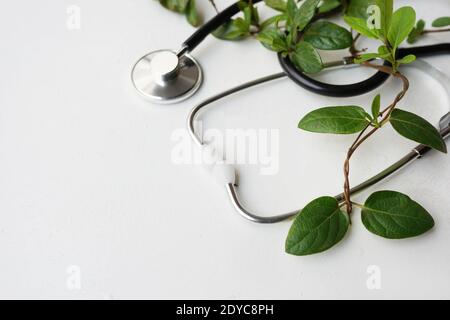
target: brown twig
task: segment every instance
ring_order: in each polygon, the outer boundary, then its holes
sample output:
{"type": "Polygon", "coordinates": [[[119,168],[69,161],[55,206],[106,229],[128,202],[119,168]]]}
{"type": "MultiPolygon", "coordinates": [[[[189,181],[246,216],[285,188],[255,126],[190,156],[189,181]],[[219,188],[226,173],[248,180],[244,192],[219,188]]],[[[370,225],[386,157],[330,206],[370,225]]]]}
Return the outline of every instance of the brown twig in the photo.
{"type": "Polygon", "coordinates": [[[448,32],[450,31],[450,28],[446,28],[448,29],[440,29],[426,30],[422,31],[422,34],[433,33],[448,32]]]}
{"type": "Polygon", "coordinates": [[[351,47],[349,49],[350,54],[354,57],[357,56],[360,51],[356,49],[356,42],[357,42],[361,35],[360,33],[357,33],[355,37],[353,39],[351,47]]]}
{"type": "MultiPolygon", "coordinates": [[[[352,211],[352,204],[350,196],[350,182],[349,178],[350,170],[350,160],[352,156],[358,147],[371,136],[381,127],[377,126],[373,127],[368,133],[367,130],[372,126],[369,123],[360,133],[355,140],[348,150],[344,164],[344,198],[347,209],[347,213],[350,214],[352,211]]],[[[397,95],[392,103],[379,113],[379,117],[381,117],[380,123],[383,123],[388,120],[392,112],[400,101],[405,95],[409,88],[409,81],[404,75],[399,72],[395,72],[391,67],[385,66],[381,66],[373,64],[369,62],[366,62],[362,65],[373,68],[379,71],[387,73],[401,80],[403,84],[403,88],[397,95]]]]}

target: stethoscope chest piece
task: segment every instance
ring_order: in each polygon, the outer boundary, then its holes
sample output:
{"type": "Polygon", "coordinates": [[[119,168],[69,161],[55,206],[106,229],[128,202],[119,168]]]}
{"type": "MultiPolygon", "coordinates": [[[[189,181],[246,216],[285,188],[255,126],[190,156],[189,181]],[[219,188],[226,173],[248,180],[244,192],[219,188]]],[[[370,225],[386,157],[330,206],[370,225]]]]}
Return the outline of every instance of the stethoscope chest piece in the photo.
{"type": "Polygon", "coordinates": [[[132,82],[137,91],[145,98],[152,102],[164,104],[176,103],[188,98],[198,90],[202,82],[202,71],[200,66],[196,60],[190,55],[185,53],[179,57],[175,51],[169,50],[158,50],[150,53],[141,58],[134,66],[132,72],[132,82]]]}

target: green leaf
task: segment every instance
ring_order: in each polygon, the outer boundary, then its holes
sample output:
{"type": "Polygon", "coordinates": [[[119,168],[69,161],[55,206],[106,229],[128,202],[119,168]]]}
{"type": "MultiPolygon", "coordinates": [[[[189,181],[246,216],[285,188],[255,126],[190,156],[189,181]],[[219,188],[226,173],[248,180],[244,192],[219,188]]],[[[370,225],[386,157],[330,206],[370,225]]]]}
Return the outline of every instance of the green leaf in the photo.
{"type": "Polygon", "coordinates": [[[281,15],[276,15],[269,18],[261,23],[261,29],[263,30],[273,25],[277,26],[277,24],[281,21],[286,20],[287,18],[285,14],[279,14],[281,15]]]}
{"type": "Polygon", "coordinates": [[[406,195],[398,192],[390,191],[379,191],[372,194],[366,201],[362,209],[361,217],[364,225],[369,231],[379,236],[391,239],[400,239],[412,237],[420,235],[431,229],[434,225],[434,221],[430,214],[419,204],[406,195]]]}
{"type": "Polygon", "coordinates": [[[184,13],[188,5],[189,0],[159,0],[160,4],[170,10],[173,11],[181,13],[184,13]]]}
{"type": "Polygon", "coordinates": [[[304,40],[308,42],[318,49],[327,50],[337,50],[347,48],[351,46],[353,41],[351,33],[346,29],[338,25],[331,22],[325,21],[317,21],[310,25],[304,34],[304,40]]]}
{"type": "Polygon", "coordinates": [[[300,256],[308,255],[322,252],[330,248],[342,240],[348,229],[349,225],[349,219],[347,214],[340,210],[339,205],[336,199],[332,197],[321,197],[311,202],[299,213],[290,229],[285,245],[285,251],[290,254],[300,256]]]}
{"type": "Polygon", "coordinates": [[[255,26],[258,26],[260,23],[260,17],[259,13],[258,8],[252,5],[251,7],[250,5],[251,13],[251,24],[255,26]]]}
{"type": "Polygon", "coordinates": [[[362,54],[360,55],[356,58],[354,60],[355,63],[361,63],[372,60],[376,58],[378,58],[381,56],[377,53],[365,53],[367,54],[362,54]]]}
{"type": "Polygon", "coordinates": [[[409,55],[408,55],[396,61],[399,63],[402,64],[408,64],[414,62],[416,60],[416,56],[412,54],[411,54],[409,55]]]}
{"type": "Polygon", "coordinates": [[[389,61],[392,65],[395,63],[394,54],[389,48],[383,45],[381,46],[379,46],[378,51],[379,58],[389,61]]]}
{"type": "Polygon", "coordinates": [[[387,39],[388,35],[388,33],[393,15],[393,0],[376,0],[375,5],[379,7],[381,16],[380,17],[381,21],[380,22],[381,28],[379,32],[383,37],[383,39],[387,39]]]}
{"type": "Polygon", "coordinates": [[[235,19],[234,18],[234,23],[237,28],[241,31],[245,33],[247,33],[249,30],[250,26],[250,22],[244,18],[244,19],[239,17],[235,19]]]}
{"type": "Polygon", "coordinates": [[[390,122],[393,128],[401,135],[409,139],[428,146],[432,148],[445,153],[448,151],[445,143],[437,129],[426,120],[413,113],[398,109],[394,109],[391,114],[390,118],[390,122]]]}
{"type": "Polygon", "coordinates": [[[323,68],[322,62],[320,56],[317,52],[312,45],[306,42],[302,41],[295,46],[295,49],[290,58],[294,65],[300,70],[306,73],[315,73],[320,72],[323,68]]]}
{"type": "Polygon", "coordinates": [[[378,123],[378,120],[377,120],[380,114],[381,101],[381,97],[379,93],[374,99],[372,103],[371,109],[372,113],[372,116],[374,120],[378,123]]]}
{"type": "Polygon", "coordinates": [[[417,40],[422,34],[424,30],[426,24],[424,20],[422,20],[422,19],[418,21],[416,25],[413,29],[408,36],[407,42],[411,44],[417,41],[417,40]]]}
{"type": "Polygon", "coordinates": [[[331,11],[339,7],[341,4],[340,0],[324,0],[323,2],[318,9],[319,9],[319,13],[326,13],[331,11]]]}
{"type": "Polygon", "coordinates": [[[351,134],[359,132],[365,128],[370,122],[370,115],[362,108],[358,106],[339,106],[335,107],[331,106],[318,109],[311,112],[304,116],[300,121],[298,125],[299,128],[307,131],[321,133],[347,134],[351,134]]]}
{"type": "Polygon", "coordinates": [[[273,51],[279,52],[283,52],[288,50],[288,47],[286,41],[286,37],[284,33],[279,30],[275,28],[267,28],[258,34],[257,39],[258,40],[267,48],[273,51]]]}
{"type": "Polygon", "coordinates": [[[302,4],[300,8],[297,12],[295,19],[295,23],[298,27],[299,31],[301,31],[306,27],[313,17],[316,11],[316,9],[320,1],[321,0],[305,0],[302,4]]]}
{"type": "Polygon", "coordinates": [[[369,29],[368,25],[366,20],[361,18],[348,16],[344,16],[344,21],[354,30],[369,38],[378,39],[378,35],[377,30],[373,29],[369,29]]]}
{"type": "Polygon", "coordinates": [[[276,10],[281,12],[285,12],[286,10],[287,2],[284,0],[264,0],[265,4],[269,7],[276,10]]]}
{"type": "Polygon", "coordinates": [[[390,49],[383,45],[378,47],[378,52],[381,57],[384,57],[390,55],[391,53],[390,49]]]}
{"type": "Polygon", "coordinates": [[[216,37],[223,40],[229,40],[233,41],[237,40],[241,40],[249,36],[249,32],[245,30],[242,29],[243,25],[243,19],[238,18],[238,19],[228,21],[213,32],[212,34],[216,37]]]}
{"type": "Polygon", "coordinates": [[[350,17],[353,17],[362,19],[366,22],[369,16],[367,12],[368,7],[376,4],[376,0],[350,0],[352,1],[348,1],[348,5],[346,11],[346,15],[350,17]]]}
{"type": "Polygon", "coordinates": [[[406,6],[408,7],[403,7],[394,12],[392,19],[391,25],[388,34],[388,40],[392,47],[395,49],[406,39],[414,27],[416,18],[416,13],[412,7],[406,6]]]}
{"type": "Polygon", "coordinates": [[[295,1],[296,0],[287,0],[286,12],[288,19],[288,24],[292,24],[294,22],[298,9],[297,5],[295,1]]]}
{"type": "Polygon", "coordinates": [[[242,10],[244,14],[244,21],[248,24],[246,25],[251,25],[252,21],[252,11],[250,7],[246,7],[242,10]]]}
{"type": "Polygon", "coordinates": [[[196,7],[196,0],[189,0],[185,13],[188,21],[191,25],[196,27],[200,25],[201,23],[196,7]]]}
{"type": "Polygon", "coordinates": [[[386,39],[390,23],[391,23],[393,8],[393,0],[351,0],[348,5],[346,15],[349,19],[349,23],[353,29],[366,36],[371,38],[382,39],[382,40],[386,39]],[[379,8],[379,11],[370,10],[374,8],[379,8]],[[379,29],[376,29],[378,23],[379,22],[379,29]]]}
{"type": "Polygon", "coordinates": [[[442,17],[433,21],[432,24],[433,27],[443,27],[450,26],[450,17],[442,17]]]}

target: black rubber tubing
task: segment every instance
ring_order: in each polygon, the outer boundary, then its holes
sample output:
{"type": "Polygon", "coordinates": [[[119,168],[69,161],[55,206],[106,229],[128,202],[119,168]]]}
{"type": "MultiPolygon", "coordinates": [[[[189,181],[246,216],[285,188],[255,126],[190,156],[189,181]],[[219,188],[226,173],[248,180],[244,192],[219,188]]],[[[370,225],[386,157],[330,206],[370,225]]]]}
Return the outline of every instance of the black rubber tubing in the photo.
{"type": "MultiPolygon", "coordinates": [[[[303,88],[321,95],[336,97],[350,97],[364,94],[375,89],[385,82],[389,77],[389,75],[383,72],[379,71],[369,78],[363,81],[354,84],[338,85],[325,83],[311,78],[308,75],[297,70],[288,57],[283,57],[280,53],[278,57],[281,66],[289,78],[303,88]]],[[[419,57],[431,56],[450,53],[450,43],[445,43],[441,44],[406,48],[400,48],[397,53],[398,58],[402,58],[409,54],[413,54],[419,57]]],[[[389,65],[389,63],[385,61],[384,65],[389,65]]]]}
{"type": "MultiPolygon", "coordinates": [[[[239,2],[236,2],[225,9],[219,13],[213,18],[206,23],[201,27],[185,41],[183,43],[183,47],[189,52],[195,49],[207,36],[218,28],[222,25],[227,22],[235,15],[240,12],[239,2]]],[[[259,2],[263,0],[253,0],[253,5],[259,2]]],[[[249,2],[247,1],[240,1],[243,2],[249,2]]]]}

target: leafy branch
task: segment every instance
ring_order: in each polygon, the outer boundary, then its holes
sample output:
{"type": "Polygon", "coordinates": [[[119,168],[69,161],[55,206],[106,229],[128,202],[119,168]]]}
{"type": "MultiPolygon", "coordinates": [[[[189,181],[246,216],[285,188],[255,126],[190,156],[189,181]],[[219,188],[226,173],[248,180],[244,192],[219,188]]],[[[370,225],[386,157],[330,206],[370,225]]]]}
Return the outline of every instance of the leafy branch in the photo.
{"type": "MultiPolygon", "coordinates": [[[[265,48],[289,58],[296,68],[305,73],[318,73],[324,68],[319,50],[338,50],[347,48],[357,64],[389,74],[402,82],[402,88],[390,103],[381,109],[381,95],[376,95],[372,101],[370,113],[360,106],[328,106],[311,111],[300,120],[298,127],[305,131],[336,134],[355,134],[356,138],[347,150],[343,165],[343,203],[330,196],[322,196],[310,202],[296,216],[286,240],[286,252],[295,255],[310,255],[327,250],[343,239],[351,223],[351,216],[355,207],[361,209],[361,220],[366,229],[379,236],[391,239],[399,239],[417,236],[426,232],[434,226],[434,219],[422,206],[406,195],[395,191],[377,191],[370,195],[363,204],[355,203],[351,197],[350,164],[353,156],[362,144],[388,124],[401,136],[442,152],[447,153],[446,145],[437,129],[426,120],[413,113],[397,108],[409,90],[409,80],[400,70],[401,66],[415,61],[415,55],[399,56],[398,48],[406,40],[413,43],[426,34],[450,31],[450,17],[441,17],[432,22],[433,29],[425,29],[425,20],[416,20],[415,10],[407,5],[394,11],[393,0],[264,0],[264,4],[275,12],[269,18],[262,20],[252,0],[239,2],[241,16],[231,19],[212,33],[218,38],[233,41],[251,38],[258,40],[265,48]],[[362,36],[377,40],[380,44],[375,53],[356,49],[356,41],[362,36]],[[326,19],[338,13],[344,13],[344,20],[356,35],[352,37],[352,32],[326,19]],[[374,64],[375,59],[387,61],[389,65],[374,64]]],[[[168,9],[185,14],[191,24],[197,26],[200,22],[195,0],[157,0],[168,9]]],[[[213,7],[218,10],[213,0],[209,0],[213,7]]]]}
{"type": "Polygon", "coordinates": [[[380,95],[377,95],[372,103],[372,119],[360,133],[349,149],[348,149],[346,158],[344,162],[344,197],[347,208],[347,212],[349,215],[352,211],[352,204],[350,196],[350,183],[349,179],[350,167],[350,159],[359,146],[384,125],[389,119],[394,109],[400,101],[406,94],[409,88],[409,80],[400,72],[396,72],[390,67],[374,65],[368,62],[364,62],[364,65],[389,74],[402,80],[403,84],[403,88],[397,95],[392,103],[382,111],[379,111],[380,105],[380,95]],[[372,127],[370,131],[367,130],[372,127]]]}
{"type": "MultiPolygon", "coordinates": [[[[202,24],[201,20],[200,15],[197,9],[196,0],[157,0],[161,5],[169,10],[179,13],[184,14],[187,20],[191,25],[196,27],[202,24]]],[[[217,8],[214,0],[209,0],[209,1],[216,11],[217,13],[217,8]]]]}
{"type": "Polygon", "coordinates": [[[409,81],[398,69],[401,64],[412,63],[416,56],[397,57],[398,47],[408,36],[415,26],[416,14],[412,7],[403,7],[393,12],[393,0],[374,0],[382,14],[379,28],[374,28],[364,17],[347,15],[344,20],[355,30],[361,34],[378,40],[382,43],[377,52],[358,55],[353,43],[350,50],[355,57],[355,62],[388,74],[402,81],[402,89],[388,106],[381,110],[381,98],[379,94],[372,100],[371,115],[361,106],[338,106],[324,107],[310,112],[299,121],[299,128],[310,132],[344,134],[358,134],[347,152],[343,167],[344,175],[344,203],[340,204],[335,198],[324,196],[311,201],[296,217],[286,240],[286,252],[295,255],[309,255],[327,250],[342,240],[349,227],[354,206],[361,209],[362,222],[369,231],[384,238],[397,239],[419,236],[434,226],[433,217],[415,201],[400,192],[390,191],[378,191],[369,196],[364,204],[354,203],[350,195],[351,186],[349,176],[351,158],[360,146],[384,126],[389,123],[397,133],[408,139],[421,143],[442,152],[447,153],[446,145],[438,131],[426,120],[410,112],[396,108],[409,90],[409,81]],[[370,61],[379,58],[389,61],[392,66],[381,66],[370,61]]]}
{"type": "Polygon", "coordinates": [[[410,44],[414,43],[422,36],[426,34],[434,33],[449,32],[450,28],[444,28],[450,26],[450,17],[440,17],[442,18],[435,19],[432,23],[432,27],[437,28],[435,29],[431,29],[425,30],[426,23],[423,19],[419,20],[414,28],[410,33],[407,40],[410,44]]]}

